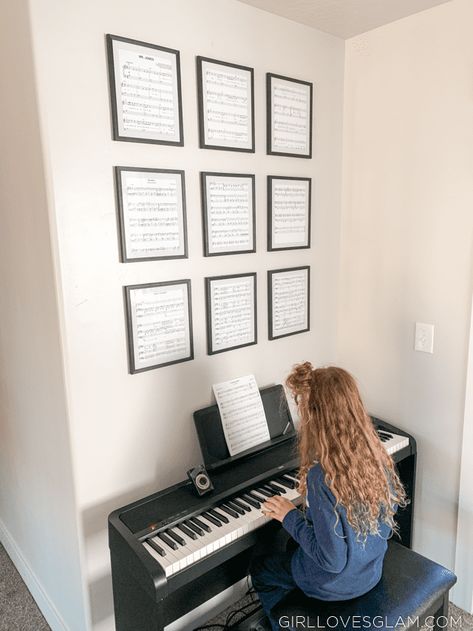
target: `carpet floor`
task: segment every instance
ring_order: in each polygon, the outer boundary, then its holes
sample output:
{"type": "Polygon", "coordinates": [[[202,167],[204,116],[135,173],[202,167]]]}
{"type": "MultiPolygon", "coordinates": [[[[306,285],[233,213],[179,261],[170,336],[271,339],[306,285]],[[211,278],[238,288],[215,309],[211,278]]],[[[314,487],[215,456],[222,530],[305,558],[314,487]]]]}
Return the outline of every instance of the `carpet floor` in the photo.
{"type": "MultiPolygon", "coordinates": [[[[51,631],[27,588],[3,547],[0,544],[0,631],[51,631]]],[[[207,631],[222,631],[222,627],[228,619],[229,615],[235,610],[245,607],[245,612],[250,612],[254,606],[255,596],[251,594],[230,607],[206,624],[210,625],[207,631]]],[[[445,627],[445,631],[473,631],[473,616],[468,614],[454,605],[450,604],[450,614],[455,620],[461,617],[461,623],[455,626],[445,627]]],[[[232,617],[232,624],[238,621],[241,615],[232,617]]]]}
{"type": "Polygon", "coordinates": [[[50,631],[50,629],[27,588],[3,547],[0,544],[0,631],[50,631]]]}

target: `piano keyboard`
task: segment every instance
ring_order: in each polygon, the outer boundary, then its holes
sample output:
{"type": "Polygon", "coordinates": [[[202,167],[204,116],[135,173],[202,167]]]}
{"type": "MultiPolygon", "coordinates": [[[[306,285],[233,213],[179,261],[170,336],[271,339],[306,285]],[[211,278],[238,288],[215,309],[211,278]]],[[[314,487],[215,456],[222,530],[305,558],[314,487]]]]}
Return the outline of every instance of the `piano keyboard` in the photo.
{"type": "Polygon", "coordinates": [[[381,428],[377,428],[377,432],[380,439],[384,447],[389,455],[391,455],[405,447],[409,446],[409,438],[406,436],[399,435],[388,431],[381,428]]]}
{"type": "Polygon", "coordinates": [[[297,482],[295,472],[291,472],[247,491],[238,496],[200,514],[196,517],[188,518],[175,526],[164,530],[143,543],[145,547],[164,569],[167,577],[200,560],[224,546],[273,520],[262,514],[261,506],[268,497],[280,495],[295,503],[300,503],[301,498],[296,489],[297,482]]]}
{"type": "MultiPolygon", "coordinates": [[[[301,498],[296,489],[297,483],[297,471],[292,471],[258,486],[203,512],[197,516],[186,519],[171,528],[164,529],[142,543],[146,549],[163,568],[167,578],[195,563],[248,533],[273,520],[262,513],[261,506],[267,498],[276,495],[282,495],[297,505],[301,503],[301,498]]],[[[384,447],[390,455],[409,445],[409,438],[377,427],[377,432],[384,447]]]]}

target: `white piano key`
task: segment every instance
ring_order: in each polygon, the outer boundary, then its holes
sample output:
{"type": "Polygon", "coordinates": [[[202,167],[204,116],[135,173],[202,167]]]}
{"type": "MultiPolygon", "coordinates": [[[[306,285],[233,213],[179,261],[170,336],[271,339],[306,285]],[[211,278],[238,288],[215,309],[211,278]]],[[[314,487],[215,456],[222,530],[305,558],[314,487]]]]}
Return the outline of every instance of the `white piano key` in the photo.
{"type": "Polygon", "coordinates": [[[173,553],[166,544],[159,539],[159,545],[164,549],[166,553],[166,557],[162,557],[150,546],[145,541],[144,545],[148,552],[157,560],[160,565],[164,568],[166,576],[170,576],[179,570],[179,560],[175,557],[173,553]]]}

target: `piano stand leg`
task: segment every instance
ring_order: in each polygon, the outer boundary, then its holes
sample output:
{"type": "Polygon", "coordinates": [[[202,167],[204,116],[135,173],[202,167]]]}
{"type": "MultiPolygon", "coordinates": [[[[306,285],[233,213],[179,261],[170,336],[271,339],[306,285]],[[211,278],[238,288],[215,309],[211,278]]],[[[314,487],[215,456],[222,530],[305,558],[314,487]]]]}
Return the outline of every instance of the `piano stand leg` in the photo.
{"type": "Polygon", "coordinates": [[[112,559],[112,575],[116,631],[162,631],[164,627],[163,609],[162,604],[155,603],[144,591],[137,587],[136,580],[132,577],[121,567],[114,567],[115,564],[112,559]]]}

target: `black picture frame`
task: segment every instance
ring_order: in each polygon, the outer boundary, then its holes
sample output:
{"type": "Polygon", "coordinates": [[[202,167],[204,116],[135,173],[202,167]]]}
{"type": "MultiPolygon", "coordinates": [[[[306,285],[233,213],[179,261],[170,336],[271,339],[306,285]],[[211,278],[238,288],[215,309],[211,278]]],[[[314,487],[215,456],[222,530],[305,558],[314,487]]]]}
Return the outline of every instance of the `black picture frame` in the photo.
{"type": "Polygon", "coordinates": [[[200,176],[201,182],[201,200],[202,216],[203,238],[203,251],[205,257],[222,256],[226,255],[256,253],[256,205],[255,178],[254,174],[225,173],[219,172],[201,172],[200,176]],[[245,250],[233,250],[212,252],[209,236],[209,212],[207,194],[207,181],[209,177],[224,178],[232,178],[247,179],[251,180],[252,210],[252,216],[250,226],[252,237],[253,247],[245,250]]]}
{"type": "Polygon", "coordinates": [[[255,108],[254,85],[254,69],[250,67],[206,57],[202,56],[196,56],[197,82],[198,108],[199,142],[200,148],[251,153],[255,153],[255,108]],[[251,92],[250,99],[251,123],[251,147],[243,147],[214,143],[210,143],[206,142],[205,116],[204,113],[204,98],[203,75],[202,66],[204,62],[227,68],[233,68],[243,71],[248,72],[250,76],[250,88],[251,92]]]}
{"type": "Polygon", "coordinates": [[[206,303],[207,344],[207,355],[213,355],[257,344],[258,339],[257,324],[257,276],[256,272],[248,273],[225,275],[209,277],[205,277],[206,303]],[[218,349],[214,349],[212,342],[213,336],[213,321],[212,312],[211,289],[212,282],[225,280],[236,279],[239,278],[253,278],[253,320],[254,338],[252,341],[218,349]]]}
{"type": "Polygon", "coordinates": [[[128,368],[130,374],[135,374],[193,360],[194,356],[193,322],[192,319],[192,288],[190,279],[182,279],[180,280],[165,281],[145,284],[128,285],[123,288],[126,320],[127,343],[128,359],[128,368]],[[186,285],[187,299],[188,335],[190,352],[188,356],[170,361],[158,363],[152,365],[141,367],[136,367],[135,356],[135,343],[133,323],[133,314],[131,296],[132,292],[157,287],[172,286],[175,285],[186,285]]]}
{"type": "Polygon", "coordinates": [[[188,237],[187,222],[186,195],[185,174],[184,170],[136,167],[116,166],[114,169],[118,225],[120,261],[124,263],[149,261],[156,260],[163,260],[188,258],[188,237]],[[122,174],[127,172],[144,173],[170,174],[179,176],[181,181],[182,217],[182,222],[183,254],[135,257],[128,256],[127,251],[127,229],[125,217],[124,202],[124,193],[122,183],[122,174]]]}
{"type": "Polygon", "coordinates": [[[268,339],[271,341],[285,337],[291,336],[310,331],[310,266],[308,265],[293,267],[268,270],[267,275],[268,305],[268,339]],[[306,305],[306,313],[305,315],[307,323],[306,327],[293,331],[277,335],[274,335],[273,318],[273,277],[278,274],[301,271],[302,270],[307,270],[307,282],[306,305]]]}
{"type": "Polygon", "coordinates": [[[112,139],[118,141],[148,143],[165,145],[184,146],[183,114],[180,60],[180,51],[178,50],[115,35],[107,34],[106,39],[109,85],[111,110],[112,130],[112,139]],[[114,42],[150,49],[154,51],[158,51],[175,56],[176,87],[177,105],[178,110],[177,115],[177,119],[179,136],[178,140],[171,140],[163,138],[152,138],[144,136],[136,136],[131,133],[124,135],[120,130],[120,122],[118,102],[119,94],[117,88],[117,79],[115,71],[114,46],[114,42]]]}
{"type": "Polygon", "coordinates": [[[313,83],[308,81],[301,80],[273,73],[266,73],[266,114],[267,126],[266,130],[267,134],[267,155],[291,157],[310,159],[312,158],[313,119],[313,83]],[[309,140],[308,138],[309,150],[307,153],[274,150],[272,145],[273,127],[273,107],[271,95],[271,85],[273,79],[308,86],[309,90],[309,140]]]}
{"type": "Polygon", "coordinates": [[[267,251],[295,250],[302,249],[310,249],[311,245],[312,213],[312,177],[284,176],[279,176],[267,175],[267,251]],[[273,182],[276,180],[284,180],[308,182],[307,215],[307,243],[304,245],[281,246],[277,247],[273,244],[273,227],[274,223],[273,200],[273,182]]]}

